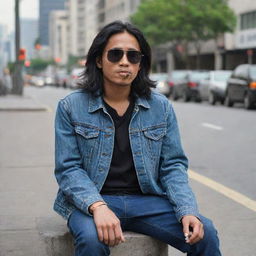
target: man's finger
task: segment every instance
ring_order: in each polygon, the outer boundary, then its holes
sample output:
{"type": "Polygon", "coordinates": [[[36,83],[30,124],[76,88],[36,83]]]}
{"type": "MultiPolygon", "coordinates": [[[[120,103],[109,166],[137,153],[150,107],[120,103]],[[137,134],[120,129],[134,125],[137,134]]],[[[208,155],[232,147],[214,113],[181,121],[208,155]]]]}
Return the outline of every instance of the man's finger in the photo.
{"type": "Polygon", "coordinates": [[[187,221],[183,221],[183,231],[186,243],[189,239],[189,222],[187,221]]]}
{"type": "Polygon", "coordinates": [[[109,246],[113,246],[116,245],[116,238],[115,233],[113,229],[114,228],[109,228],[108,231],[108,244],[109,246]]]}
{"type": "Polygon", "coordinates": [[[122,231],[120,225],[116,225],[114,230],[115,234],[115,244],[117,245],[122,242],[122,231]]]}
{"type": "Polygon", "coordinates": [[[104,227],[103,230],[103,240],[106,245],[110,244],[109,243],[109,240],[108,231],[107,227],[104,227]]]}
{"type": "Polygon", "coordinates": [[[103,242],[103,232],[101,228],[97,228],[97,230],[99,241],[103,242]]]}
{"type": "Polygon", "coordinates": [[[191,233],[191,237],[189,239],[189,243],[193,244],[194,243],[196,242],[199,236],[200,229],[199,225],[194,225],[193,230],[191,233]]]}

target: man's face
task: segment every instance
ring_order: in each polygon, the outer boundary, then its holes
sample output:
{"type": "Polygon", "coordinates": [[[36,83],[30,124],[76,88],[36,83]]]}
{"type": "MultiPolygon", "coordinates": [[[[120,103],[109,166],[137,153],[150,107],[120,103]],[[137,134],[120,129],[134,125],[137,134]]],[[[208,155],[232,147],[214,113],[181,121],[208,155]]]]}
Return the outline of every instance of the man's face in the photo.
{"type": "Polygon", "coordinates": [[[103,52],[102,58],[97,60],[97,66],[102,69],[104,81],[104,87],[109,86],[130,86],[133,81],[137,75],[140,68],[140,62],[133,64],[127,59],[127,54],[123,54],[121,59],[113,62],[109,60],[108,56],[109,54],[109,50],[118,49],[125,51],[125,52],[130,51],[140,51],[140,47],[138,42],[136,38],[132,35],[127,32],[123,32],[114,35],[110,37],[106,46],[103,52]]]}

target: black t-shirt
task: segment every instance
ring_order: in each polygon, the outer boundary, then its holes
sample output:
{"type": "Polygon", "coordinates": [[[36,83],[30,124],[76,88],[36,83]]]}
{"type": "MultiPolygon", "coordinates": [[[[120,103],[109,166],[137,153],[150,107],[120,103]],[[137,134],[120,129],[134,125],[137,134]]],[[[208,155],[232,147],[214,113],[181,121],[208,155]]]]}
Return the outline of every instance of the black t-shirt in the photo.
{"type": "Polygon", "coordinates": [[[101,194],[142,194],[138,181],[134,165],[130,144],[129,135],[128,129],[134,107],[134,103],[135,102],[131,101],[128,108],[123,116],[119,116],[115,110],[105,102],[106,109],[112,118],[114,122],[115,128],[115,136],[114,149],[110,169],[107,178],[101,191],[101,194]]]}

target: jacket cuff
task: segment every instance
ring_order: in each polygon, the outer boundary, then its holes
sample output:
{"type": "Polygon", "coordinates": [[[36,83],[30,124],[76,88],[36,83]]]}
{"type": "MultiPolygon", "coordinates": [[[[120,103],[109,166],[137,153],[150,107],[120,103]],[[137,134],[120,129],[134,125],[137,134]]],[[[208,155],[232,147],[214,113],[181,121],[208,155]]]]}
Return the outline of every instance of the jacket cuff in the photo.
{"type": "Polygon", "coordinates": [[[105,202],[103,198],[99,195],[91,197],[90,197],[85,200],[84,201],[82,207],[82,211],[86,213],[87,215],[92,216],[92,215],[89,211],[89,207],[94,203],[98,201],[102,201],[105,202]]]}
{"type": "Polygon", "coordinates": [[[181,207],[183,208],[179,208],[176,213],[176,217],[180,223],[182,218],[183,217],[187,215],[191,215],[197,217],[200,221],[200,216],[197,208],[191,207],[181,207]]]}

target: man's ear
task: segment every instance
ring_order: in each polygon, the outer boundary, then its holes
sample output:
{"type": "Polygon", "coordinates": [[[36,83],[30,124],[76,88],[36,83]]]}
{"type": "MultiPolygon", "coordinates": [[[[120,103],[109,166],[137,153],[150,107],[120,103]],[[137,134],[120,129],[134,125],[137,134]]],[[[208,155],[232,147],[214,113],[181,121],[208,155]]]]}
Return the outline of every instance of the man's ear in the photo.
{"type": "Polygon", "coordinates": [[[102,68],[102,61],[100,57],[97,57],[96,60],[96,64],[98,68],[102,68]]]}

